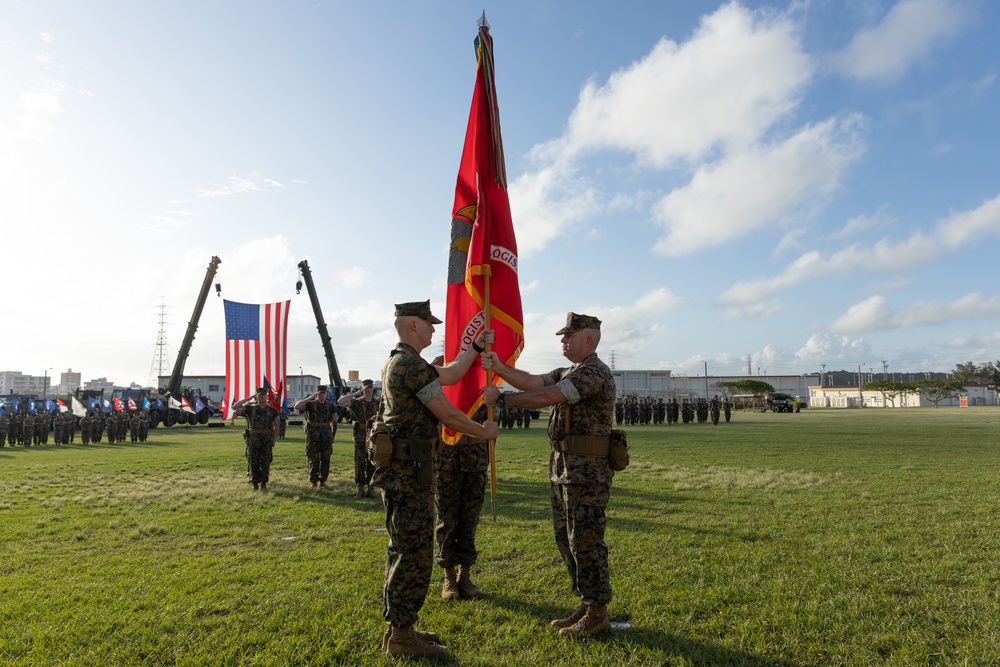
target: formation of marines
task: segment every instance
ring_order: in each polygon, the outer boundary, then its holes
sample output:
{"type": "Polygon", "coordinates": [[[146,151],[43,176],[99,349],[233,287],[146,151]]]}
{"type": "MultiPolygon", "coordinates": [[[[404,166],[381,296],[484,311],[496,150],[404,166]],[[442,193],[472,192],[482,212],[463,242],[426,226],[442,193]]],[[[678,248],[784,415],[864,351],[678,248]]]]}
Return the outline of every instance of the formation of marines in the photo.
{"type": "Polygon", "coordinates": [[[74,445],[78,431],[82,444],[101,443],[106,430],[109,443],[125,442],[127,437],[133,443],[146,442],[151,425],[147,411],[138,411],[131,414],[123,412],[108,413],[89,411],[82,417],[67,411],[51,414],[44,412],[19,412],[12,415],[0,412],[0,446],[39,446],[49,444],[50,436],[55,445],[74,445]]]}
{"type": "Polygon", "coordinates": [[[500,428],[506,429],[521,428],[529,428],[531,420],[536,414],[534,411],[522,408],[515,408],[505,407],[495,409],[495,418],[500,428]]]}
{"type": "Polygon", "coordinates": [[[684,398],[680,402],[675,398],[666,401],[662,398],[628,396],[617,398],[615,406],[615,419],[617,425],[658,425],[665,422],[669,425],[677,423],[706,423],[710,421],[717,426],[723,414],[727,423],[732,419],[732,403],[728,397],[721,399],[716,395],[710,399],[700,398],[691,400],[684,398]]]}

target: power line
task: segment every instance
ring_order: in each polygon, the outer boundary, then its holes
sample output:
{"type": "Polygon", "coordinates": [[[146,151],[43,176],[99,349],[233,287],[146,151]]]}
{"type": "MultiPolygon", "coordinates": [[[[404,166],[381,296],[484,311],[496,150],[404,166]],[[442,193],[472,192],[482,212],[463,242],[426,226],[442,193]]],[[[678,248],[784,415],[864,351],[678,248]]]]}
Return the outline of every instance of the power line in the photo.
{"type": "Polygon", "coordinates": [[[165,375],[166,371],[168,355],[167,350],[166,327],[167,322],[166,315],[167,306],[162,296],[161,303],[157,308],[159,312],[158,319],[158,332],[154,355],[151,365],[147,386],[153,387],[157,387],[159,382],[160,377],[165,375]]]}

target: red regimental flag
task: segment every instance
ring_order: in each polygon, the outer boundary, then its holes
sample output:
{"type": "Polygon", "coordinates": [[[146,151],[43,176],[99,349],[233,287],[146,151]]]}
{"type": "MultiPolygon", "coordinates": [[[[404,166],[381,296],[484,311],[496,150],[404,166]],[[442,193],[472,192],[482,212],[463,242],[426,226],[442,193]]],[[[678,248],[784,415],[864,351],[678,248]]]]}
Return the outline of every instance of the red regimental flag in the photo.
{"type": "MultiPolygon", "coordinates": [[[[445,328],[445,361],[451,361],[467,350],[483,328],[488,325],[495,330],[496,338],[492,348],[507,365],[513,365],[523,348],[523,316],[519,290],[517,246],[511,219],[494,76],[492,41],[487,27],[481,27],[476,40],[477,72],[466,135],[458,176],[452,218],[445,328]],[[485,322],[486,280],[489,280],[489,311],[491,322],[485,322]]],[[[443,388],[451,403],[471,417],[482,404],[482,389],[486,384],[486,374],[477,362],[460,383],[443,388]]],[[[458,439],[458,435],[445,428],[442,439],[453,445],[458,439]]],[[[499,385],[503,381],[494,375],[493,383],[499,385]]]]}

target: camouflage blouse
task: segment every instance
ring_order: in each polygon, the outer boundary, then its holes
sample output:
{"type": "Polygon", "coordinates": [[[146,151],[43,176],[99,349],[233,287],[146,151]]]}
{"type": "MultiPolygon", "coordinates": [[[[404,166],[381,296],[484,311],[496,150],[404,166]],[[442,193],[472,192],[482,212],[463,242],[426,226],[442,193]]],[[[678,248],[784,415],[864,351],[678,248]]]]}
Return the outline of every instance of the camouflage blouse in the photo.
{"type": "Polygon", "coordinates": [[[308,403],[304,406],[303,411],[305,413],[310,424],[327,424],[330,422],[337,422],[339,418],[339,406],[328,400],[321,403],[317,401],[308,403]]]}
{"type": "Polygon", "coordinates": [[[279,415],[276,409],[269,405],[257,405],[245,407],[244,416],[247,420],[248,427],[253,430],[272,430],[274,426],[274,421],[278,419],[279,415]]]}
{"type": "Polygon", "coordinates": [[[366,434],[368,421],[377,414],[378,408],[378,401],[373,398],[371,401],[366,401],[362,398],[356,398],[351,400],[349,407],[355,418],[353,429],[354,438],[363,438],[366,434]]]}
{"type": "Polygon", "coordinates": [[[383,419],[388,426],[393,437],[407,439],[411,438],[432,439],[438,436],[439,422],[425,404],[443,392],[436,369],[421,357],[413,347],[399,342],[383,368],[382,383],[382,395],[384,403],[383,419]]]}
{"type": "MultiPolygon", "coordinates": [[[[615,395],[615,386],[611,370],[595,353],[571,367],[555,369],[543,377],[545,386],[558,385],[568,402],[551,410],[548,432],[551,440],[561,440],[567,435],[610,436],[613,426],[615,395]],[[564,423],[568,411],[570,424],[564,423]]],[[[559,484],[602,484],[610,486],[614,473],[611,469],[606,458],[584,456],[553,451],[550,460],[550,481],[559,484]]]]}

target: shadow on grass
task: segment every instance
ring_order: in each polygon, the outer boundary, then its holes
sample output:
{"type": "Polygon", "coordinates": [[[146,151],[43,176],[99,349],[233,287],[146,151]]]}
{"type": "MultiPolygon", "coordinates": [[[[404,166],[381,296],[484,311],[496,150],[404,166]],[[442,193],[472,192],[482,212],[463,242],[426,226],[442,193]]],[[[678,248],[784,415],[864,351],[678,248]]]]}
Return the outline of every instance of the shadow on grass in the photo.
{"type": "MultiPolygon", "coordinates": [[[[741,650],[736,650],[710,642],[693,640],[654,628],[632,627],[608,631],[578,641],[600,643],[620,647],[624,655],[633,655],[635,647],[662,653],[665,662],[670,658],[684,658],[692,664],[702,666],[783,667],[799,667],[799,663],[779,658],[754,655],[741,650]]],[[[527,615],[537,618],[548,627],[550,619],[565,616],[569,610],[566,606],[533,604],[521,598],[513,598],[499,594],[489,593],[486,598],[491,604],[508,610],[516,615],[527,615]]],[[[611,613],[612,621],[629,620],[616,618],[611,613]]]]}

